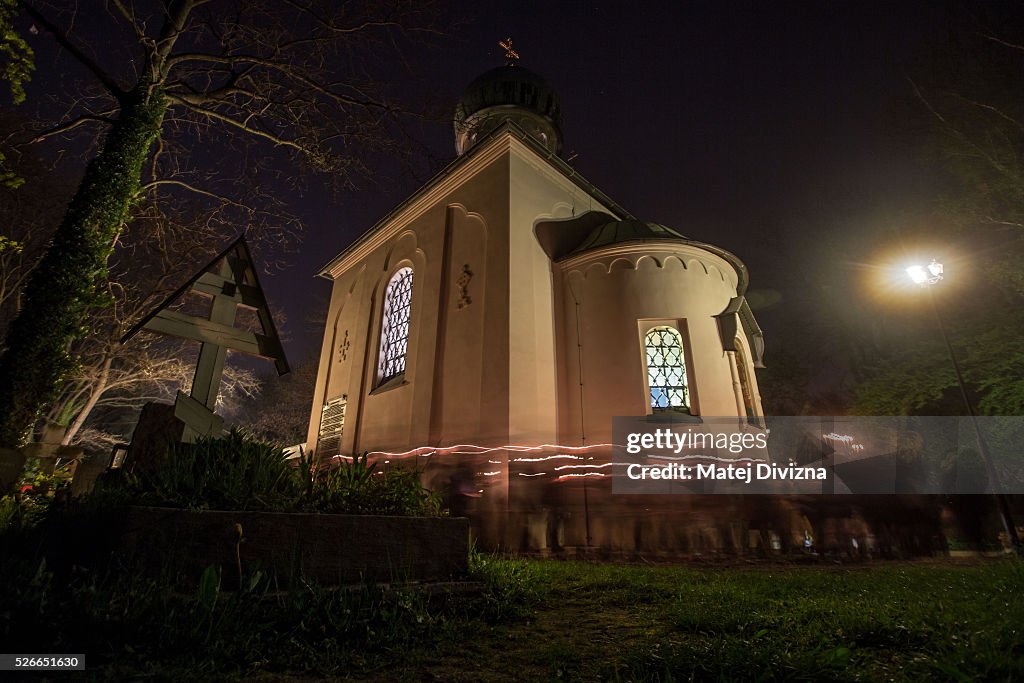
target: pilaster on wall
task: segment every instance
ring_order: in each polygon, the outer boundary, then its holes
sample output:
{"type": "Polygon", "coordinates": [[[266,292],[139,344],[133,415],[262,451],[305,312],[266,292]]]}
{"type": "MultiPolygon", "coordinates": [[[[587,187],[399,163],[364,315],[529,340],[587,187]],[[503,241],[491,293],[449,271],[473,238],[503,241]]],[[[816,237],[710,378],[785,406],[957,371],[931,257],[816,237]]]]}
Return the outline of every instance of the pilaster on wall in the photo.
{"type": "Polygon", "coordinates": [[[509,418],[509,435],[512,442],[535,443],[558,443],[560,406],[564,404],[566,389],[560,384],[556,353],[558,339],[554,297],[553,264],[538,242],[535,229],[538,222],[567,218],[591,210],[610,211],[518,140],[513,140],[510,145],[508,262],[509,272],[509,418]]]}
{"type": "Polygon", "coordinates": [[[449,445],[466,441],[469,436],[480,436],[502,430],[504,425],[484,424],[482,413],[485,365],[497,361],[486,347],[489,337],[485,304],[487,295],[488,249],[487,224],[482,215],[469,211],[461,204],[452,204],[447,209],[443,252],[441,265],[442,277],[438,293],[438,313],[435,332],[437,340],[433,365],[433,390],[430,400],[431,407],[428,444],[436,446],[449,445]]]}

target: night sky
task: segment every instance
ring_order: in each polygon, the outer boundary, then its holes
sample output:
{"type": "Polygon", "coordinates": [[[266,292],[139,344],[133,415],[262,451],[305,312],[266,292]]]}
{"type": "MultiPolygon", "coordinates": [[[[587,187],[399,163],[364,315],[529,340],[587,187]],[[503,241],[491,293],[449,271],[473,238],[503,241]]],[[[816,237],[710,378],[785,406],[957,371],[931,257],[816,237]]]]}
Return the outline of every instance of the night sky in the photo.
{"type": "MultiPolygon", "coordinates": [[[[813,313],[800,309],[807,290],[821,288],[818,244],[844,239],[844,233],[885,234],[885,218],[928,199],[928,179],[910,147],[900,140],[894,114],[910,89],[905,75],[961,14],[937,3],[702,2],[698,3],[461,3],[466,24],[441,41],[440,47],[408,56],[418,61],[415,77],[399,75],[395,88],[424,92],[424,100],[452,108],[473,77],[504,62],[498,40],[511,35],[523,65],[545,77],[558,93],[564,117],[564,157],[577,154],[572,164],[587,178],[638,217],[672,226],[689,237],[718,244],[738,254],[750,266],[759,319],[767,334],[769,362],[774,344],[784,343],[790,325],[813,313]]],[[[322,329],[302,321],[324,314],[330,283],[313,277],[317,269],[411,193],[427,178],[390,175],[373,188],[334,199],[312,188],[296,207],[309,221],[305,241],[290,270],[263,283],[289,314],[289,352],[295,361],[319,347],[322,329]]],[[[434,170],[455,156],[450,118],[423,127],[423,139],[436,158],[434,170]]],[[[835,263],[837,271],[851,267],[856,255],[835,263]]]]}
{"type": "MultiPolygon", "coordinates": [[[[405,49],[407,65],[379,63],[395,100],[426,117],[409,128],[425,152],[419,173],[400,172],[387,159],[366,159],[379,175],[358,191],[339,194],[313,181],[301,195],[272,188],[307,225],[299,252],[287,255],[291,267],[264,277],[263,285],[276,308],[288,317],[282,329],[293,366],[318,351],[328,299],[330,283],[314,276],[319,269],[455,157],[451,119],[456,102],[470,80],[506,61],[497,41],[511,35],[522,65],[548,79],[558,95],[563,115],[564,157],[591,182],[640,219],[667,224],[688,236],[730,249],[748,265],[752,277],[750,299],[767,338],[767,360],[802,337],[804,348],[817,345],[808,329],[833,327],[832,312],[852,310],[851,274],[869,262],[878,246],[892,240],[893,225],[929,205],[935,196],[935,175],[922,164],[904,129],[911,89],[908,78],[952,29],[961,30],[991,4],[920,2],[699,2],[598,4],[569,2],[448,3],[444,11],[453,28],[427,45],[405,49]]],[[[132,35],[112,36],[106,13],[78,12],[75,27],[101,61],[116,65],[131,52],[132,35]]],[[[58,92],[76,71],[55,59],[51,40],[39,35],[35,93],[58,92]]]]}

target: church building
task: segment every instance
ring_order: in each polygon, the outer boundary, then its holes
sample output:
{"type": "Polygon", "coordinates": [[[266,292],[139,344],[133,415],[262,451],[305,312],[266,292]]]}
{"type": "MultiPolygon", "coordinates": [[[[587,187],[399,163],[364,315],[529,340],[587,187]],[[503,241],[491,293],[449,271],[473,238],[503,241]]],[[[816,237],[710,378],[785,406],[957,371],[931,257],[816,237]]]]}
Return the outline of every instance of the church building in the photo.
{"type": "Polygon", "coordinates": [[[556,94],[543,78],[512,62],[475,78],[457,104],[454,119],[456,159],[321,269],[320,276],[333,281],[307,444],[321,459],[370,452],[394,458],[415,457],[421,468],[429,454],[481,454],[479,476],[497,474],[504,487],[494,498],[507,509],[515,507],[516,473],[525,481],[536,474],[515,469],[524,449],[548,454],[611,442],[612,417],[666,412],[757,421],[763,412],[754,369],[761,366],[764,339],[744,297],[748,284],[748,271],[735,255],[669,227],[638,218],[585,179],[562,156],[562,117],[556,94]]]}

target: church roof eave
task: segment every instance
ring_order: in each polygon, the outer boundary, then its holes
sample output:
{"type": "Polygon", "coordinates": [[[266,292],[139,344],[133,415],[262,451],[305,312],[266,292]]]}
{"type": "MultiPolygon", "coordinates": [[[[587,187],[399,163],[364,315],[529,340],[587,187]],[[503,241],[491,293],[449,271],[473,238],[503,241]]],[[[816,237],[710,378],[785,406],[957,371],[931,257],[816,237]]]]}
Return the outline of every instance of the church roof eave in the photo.
{"type": "Polygon", "coordinates": [[[738,351],[735,341],[738,332],[742,330],[747,339],[751,353],[751,359],[755,368],[762,369],[766,367],[763,359],[765,346],[764,333],[757,322],[746,298],[741,294],[731,300],[727,306],[720,314],[716,315],[722,340],[723,349],[727,351],[738,351]]]}
{"type": "Polygon", "coordinates": [[[547,149],[513,121],[507,121],[486,136],[471,149],[448,164],[415,192],[403,201],[334,257],[317,270],[317,275],[326,279],[333,280],[331,272],[338,263],[380,231],[384,227],[462,167],[468,165],[485,152],[498,139],[507,135],[516,139],[562,175],[617,215],[621,220],[634,219],[633,215],[608,196],[580,174],[571,166],[555,154],[547,149]]]}
{"type": "Polygon", "coordinates": [[[710,253],[721,258],[729,264],[737,274],[737,296],[744,296],[749,283],[749,275],[746,267],[740,259],[730,252],[710,244],[692,240],[666,239],[637,239],[607,244],[584,251],[572,252],[556,260],[561,265],[566,265],[575,260],[583,257],[597,256],[605,252],[612,252],[625,247],[645,245],[656,246],[671,249],[683,245],[697,248],[710,253]]]}
{"type": "Polygon", "coordinates": [[[557,259],[560,263],[569,261],[584,254],[594,254],[624,246],[651,245],[659,245],[670,248],[685,245],[697,248],[720,257],[732,267],[737,276],[737,292],[739,296],[744,295],[749,283],[749,274],[745,265],[737,256],[726,250],[711,244],[687,238],[673,229],[656,223],[647,223],[632,219],[609,222],[594,229],[588,237],[569,253],[557,259]]]}

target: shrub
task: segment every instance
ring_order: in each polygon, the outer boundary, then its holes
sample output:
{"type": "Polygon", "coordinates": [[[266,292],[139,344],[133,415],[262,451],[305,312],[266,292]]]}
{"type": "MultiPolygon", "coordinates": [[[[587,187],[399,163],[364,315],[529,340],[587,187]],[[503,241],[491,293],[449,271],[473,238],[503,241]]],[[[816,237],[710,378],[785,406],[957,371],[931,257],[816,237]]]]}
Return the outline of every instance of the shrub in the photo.
{"type": "Polygon", "coordinates": [[[39,459],[29,458],[16,487],[17,493],[0,497],[0,533],[16,532],[30,528],[43,519],[50,507],[58,496],[63,496],[69,487],[72,474],[69,463],[58,466],[52,473],[48,473],[39,459]]]}
{"type": "Polygon", "coordinates": [[[329,471],[317,472],[311,476],[310,494],[305,503],[307,511],[356,514],[401,515],[415,515],[430,516],[440,514],[440,502],[437,496],[423,488],[418,472],[400,469],[378,470],[376,463],[370,464],[366,453],[329,471]]]}
{"type": "Polygon", "coordinates": [[[242,510],[272,510],[285,511],[297,501],[302,491],[300,478],[279,447],[247,438],[240,430],[232,429],[225,437],[199,439],[195,444],[175,444],[154,466],[143,471],[137,477],[127,476],[125,483],[135,493],[133,503],[176,507],[242,510]]]}
{"type": "Polygon", "coordinates": [[[418,516],[438,515],[440,510],[439,499],[422,486],[418,472],[399,469],[380,471],[363,455],[329,469],[321,468],[313,459],[303,455],[297,460],[288,460],[280,447],[252,439],[235,429],[222,438],[199,439],[195,444],[177,444],[155,466],[136,475],[122,474],[120,481],[108,482],[97,490],[97,499],[120,504],[139,504],[194,509],[206,509],[418,516]]]}

